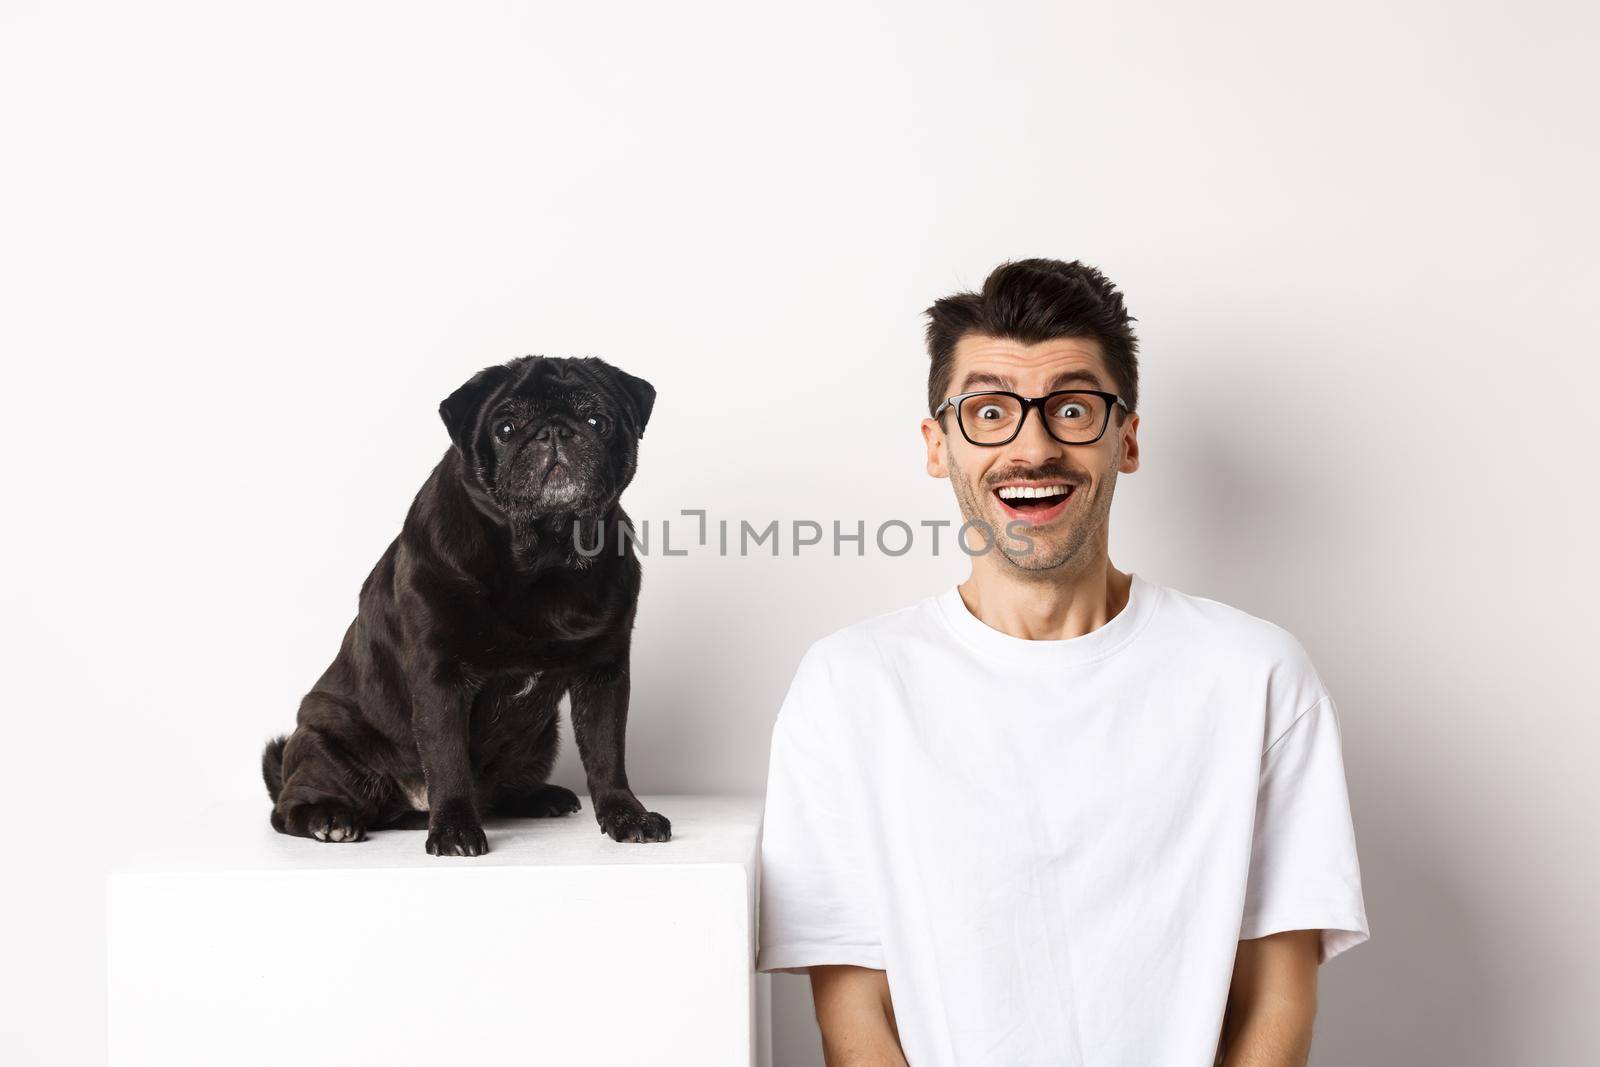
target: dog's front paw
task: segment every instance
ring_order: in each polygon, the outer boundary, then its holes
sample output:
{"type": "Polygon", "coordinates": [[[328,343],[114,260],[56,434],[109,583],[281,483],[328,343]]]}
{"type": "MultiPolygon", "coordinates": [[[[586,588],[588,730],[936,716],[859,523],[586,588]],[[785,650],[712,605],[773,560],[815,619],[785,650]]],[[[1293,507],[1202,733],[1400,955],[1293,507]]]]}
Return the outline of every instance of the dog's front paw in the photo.
{"type": "Polygon", "coordinates": [[[669,840],[671,836],[671,825],[669,820],[659,813],[633,810],[619,806],[607,809],[597,815],[601,830],[615,840],[621,842],[656,842],[669,840]]]}
{"type": "Polygon", "coordinates": [[[426,849],[429,854],[437,856],[479,856],[489,851],[485,832],[475,816],[467,813],[443,813],[431,823],[426,841],[426,849]]]}

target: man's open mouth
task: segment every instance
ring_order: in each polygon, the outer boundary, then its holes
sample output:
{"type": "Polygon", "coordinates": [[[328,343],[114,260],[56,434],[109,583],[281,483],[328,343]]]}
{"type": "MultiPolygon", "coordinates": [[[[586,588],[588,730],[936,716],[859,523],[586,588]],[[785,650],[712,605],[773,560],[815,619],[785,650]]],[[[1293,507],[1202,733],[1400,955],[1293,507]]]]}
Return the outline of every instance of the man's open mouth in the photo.
{"type": "Polygon", "coordinates": [[[1032,484],[1020,483],[997,487],[993,492],[1008,520],[1018,520],[1035,525],[1050,521],[1061,513],[1075,490],[1075,485],[1068,483],[1046,483],[1032,484]]]}

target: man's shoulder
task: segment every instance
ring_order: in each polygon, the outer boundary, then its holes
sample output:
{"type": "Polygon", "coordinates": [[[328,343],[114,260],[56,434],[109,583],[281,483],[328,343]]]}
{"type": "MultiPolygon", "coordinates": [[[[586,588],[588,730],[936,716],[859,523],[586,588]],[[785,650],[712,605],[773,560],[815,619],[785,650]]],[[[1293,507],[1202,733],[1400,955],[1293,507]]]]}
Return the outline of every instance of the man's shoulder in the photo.
{"type": "Polygon", "coordinates": [[[1285,626],[1219,600],[1168,588],[1168,633],[1176,639],[1191,642],[1194,649],[1211,658],[1212,662],[1259,681],[1265,690],[1269,733],[1274,736],[1294,721],[1301,713],[1329,694],[1306,645],[1285,626]]]}
{"type": "Polygon", "coordinates": [[[903,668],[908,644],[927,641],[926,601],[854,621],[810,642],[799,659],[788,695],[779,716],[828,731],[839,729],[839,724],[863,722],[859,709],[874,706],[869,694],[883,694],[903,668]]]}
{"type": "Polygon", "coordinates": [[[908,605],[866,617],[840,627],[812,641],[802,657],[802,663],[835,671],[881,670],[889,662],[915,647],[924,647],[938,636],[936,613],[937,593],[908,605]]]}
{"type": "Polygon", "coordinates": [[[1169,625],[1205,642],[1208,647],[1269,663],[1310,663],[1309,653],[1296,635],[1284,626],[1223,601],[1182,591],[1169,586],[1164,588],[1167,602],[1164,606],[1169,625]]]}

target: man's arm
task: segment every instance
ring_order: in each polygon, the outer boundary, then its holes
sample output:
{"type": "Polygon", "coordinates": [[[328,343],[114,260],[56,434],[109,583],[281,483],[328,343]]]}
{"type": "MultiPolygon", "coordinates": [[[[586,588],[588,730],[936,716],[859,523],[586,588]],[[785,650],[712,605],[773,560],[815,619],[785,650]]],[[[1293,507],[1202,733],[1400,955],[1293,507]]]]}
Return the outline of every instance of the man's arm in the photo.
{"type": "Polygon", "coordinates": [[[1317,997],[1317,977],[1321,930],[1291,930],[1239,942],[1225,1016],[1222,1040],[1222,1067],[1305,1067],[1308,1061],[1317,997]]]}
{"type": "Polygon", "coordinates": [[[823,1040],[826,1067],[908,1067],[901,1047],[885,971],[850,965],[811,966],[810,973],[815,1010],[823,1040]]]}

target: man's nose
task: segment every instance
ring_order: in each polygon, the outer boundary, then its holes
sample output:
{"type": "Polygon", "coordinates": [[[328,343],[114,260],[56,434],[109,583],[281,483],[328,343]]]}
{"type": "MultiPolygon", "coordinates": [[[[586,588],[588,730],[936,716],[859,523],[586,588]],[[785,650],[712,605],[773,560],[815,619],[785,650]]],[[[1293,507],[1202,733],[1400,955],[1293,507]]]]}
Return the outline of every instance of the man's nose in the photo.
{"type": "Polygon", "coordinates": [[[1010,451],[1018,455],[1043,458],[1062,454],[1064,447],[1050,435],[1045,427],[1043,411],[1033,407],[1025,413],[1022,424],[1016,437],[1010,444],[1010,451]]]}

